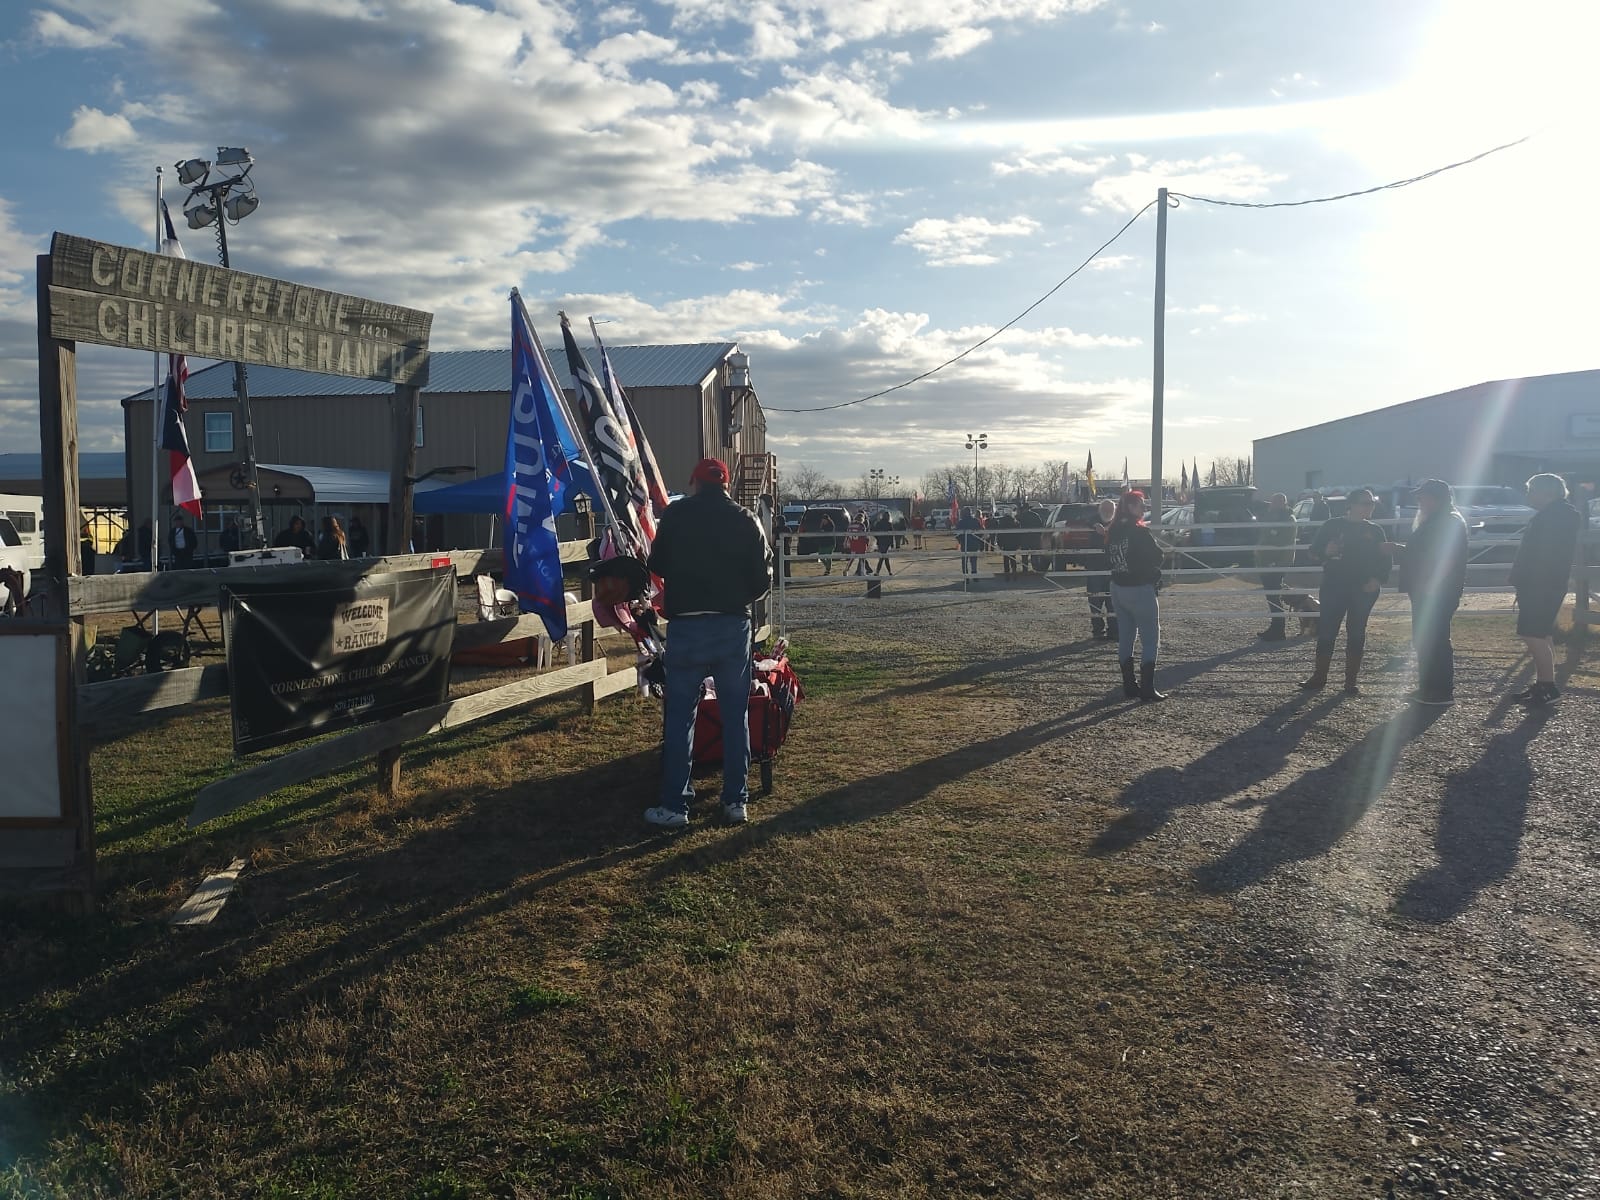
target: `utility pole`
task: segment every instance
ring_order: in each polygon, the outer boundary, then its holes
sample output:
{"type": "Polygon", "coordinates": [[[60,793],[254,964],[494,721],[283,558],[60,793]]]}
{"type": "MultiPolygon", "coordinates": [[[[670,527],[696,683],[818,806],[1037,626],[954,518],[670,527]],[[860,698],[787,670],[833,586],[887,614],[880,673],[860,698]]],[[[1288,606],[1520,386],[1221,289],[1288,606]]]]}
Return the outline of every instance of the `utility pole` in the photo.
{"type": "MultiPolygon", "coordinates": [[[[247,483],[250,499],[251,526],[254,532],[253,549],[268,545],[263,519],[253,427],[245,364],[236,360],[233,364],[235,395],[240,408],[243,428],[247,483]]],[[[225,192],[213,200],[217,207],[217,227],[221,264],[226,269],[230,269],[226,232],[226,221],[222,206],[226,196],[225,192]]]]}
{"type": "Polygon", "coordinates": [[[1163,478],[1162,464],[1164,409],[1164,334],[1168,189],[1162,187],[1158,192],[1157,207],[1153,349],[1153,374],[1150,524],[1159,528],[1162,508],[1163,478]]]}

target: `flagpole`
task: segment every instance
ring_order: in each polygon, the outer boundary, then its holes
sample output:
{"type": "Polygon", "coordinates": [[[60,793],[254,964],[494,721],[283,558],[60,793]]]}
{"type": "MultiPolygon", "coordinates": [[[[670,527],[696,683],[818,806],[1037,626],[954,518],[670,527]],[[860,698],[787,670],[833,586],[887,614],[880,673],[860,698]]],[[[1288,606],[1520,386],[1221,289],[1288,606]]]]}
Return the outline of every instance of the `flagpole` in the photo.
{"type": "MultiPolygon", "coordinates": [[[[544,370],[564,419],[573,433],[581,454],[583,464],[587,469],[599,495],[603,512],[613,532],[614,541],[621,534],[621,527],[612,506],[608,493],[594,464],[594,457],[582,427],[575,419],[568,406],[564,391],[556,382],[557,376],[524,304],[522,310],[534,350],[544,370]]],[[[521,297],[516,288],[512,294],[521,297]]],[[[628,547],[632,551],[637,552],[638,547],[628,547]]]]}
{"type": "MultiPolygon", "coordinates": [[[[159,505],[160,452],[163,419],[160,372],[161,355],[158,351],[153,356],[151,473],[151,523],[150,570],[153,574],[158,568],[160,532],[159,505]]],[[[156,253],[162,253],[164,234],[163,207],[163,168],[159,165],[156,169],[156,194],[155,215],[156,253]]],[[[159,634],[159,608],[152,613],[152,631],[159,634]]],[[[137,548],[137,531],[134,532],[135,548],[137,548]]]]}

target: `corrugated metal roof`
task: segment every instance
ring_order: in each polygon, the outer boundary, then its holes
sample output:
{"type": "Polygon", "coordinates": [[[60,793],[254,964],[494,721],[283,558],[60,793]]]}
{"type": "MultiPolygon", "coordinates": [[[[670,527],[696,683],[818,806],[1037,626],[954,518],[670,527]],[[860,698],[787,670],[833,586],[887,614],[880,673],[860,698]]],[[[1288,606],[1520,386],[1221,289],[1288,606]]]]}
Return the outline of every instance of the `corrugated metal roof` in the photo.
{"type": "MultiPolygon", "coordinates": [[[[79,452],[79,479],[120,479],[124,477],[126,466],[124,454],[119,452],[79,452]]],[[[41,476],[41,455],[29,453],[2,453],[0,457],[0,481],[11,479],[38,480],[41,476]]]]}
{"type": "MultiPolygon", "coordinates": [[[[732,342],[673,345],[607,346],[613,366],[625,388],[698,386],[738,345],[732,342]]],[[[510,393],[511,350],[499,349],[432,352],[430,359],[429,382],[423,393],[510,393]]],[[[376,381],[272,367],[249,366],[248,385],[251,398],[388,394],[393,385],[376,381]]],[[[219,399],[233,396],[232,364],[219,363],[191,374],[185,391],[190,399],[219,399]]],[[[550,349],[550,358],[563,385],[567,384],[564,350],[559,346],[550,349]]],[[[152,389],[145,389],[122,400],[124,404],[150,401],[152,389]]]]}

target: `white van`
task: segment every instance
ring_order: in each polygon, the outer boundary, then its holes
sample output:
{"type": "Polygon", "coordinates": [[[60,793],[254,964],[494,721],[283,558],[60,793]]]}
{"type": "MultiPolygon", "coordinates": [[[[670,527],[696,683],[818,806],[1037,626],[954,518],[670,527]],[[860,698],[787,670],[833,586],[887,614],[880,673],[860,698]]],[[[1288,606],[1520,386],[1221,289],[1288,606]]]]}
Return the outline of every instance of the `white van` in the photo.
{"type": "Polygon", "coordinates": [[[29,570],[41,569],[44,561],[44,549],[42,535],[43,513],[42,497],[16,494],[0,494],[0,516],[9,521],[23,549],[24,559],[29,570]]]}

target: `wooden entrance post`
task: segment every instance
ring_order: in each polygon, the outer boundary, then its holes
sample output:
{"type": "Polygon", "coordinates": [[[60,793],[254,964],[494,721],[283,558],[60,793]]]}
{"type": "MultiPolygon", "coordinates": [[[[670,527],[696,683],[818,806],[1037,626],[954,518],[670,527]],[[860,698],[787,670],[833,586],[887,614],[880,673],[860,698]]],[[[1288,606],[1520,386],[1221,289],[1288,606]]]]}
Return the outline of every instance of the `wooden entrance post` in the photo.
{"type": "Polygon", "coordinates": [[[71,906],[86,912],[92,907],[94,891],[94,820],[88,748],[77,727],[76,688],[84,679],[85,654],[84,621],[69,616],[69,578],[81,574],[80,520],[75,377],[75,342],[54,337],[50,317],[51,257],[37,257],[39,384],[45,562],[37,580],[35,617],[45,629],[67,632],[59,642],[65,661],[58,663],[57,687],[65,696],[56,730],[61,798],[59,816],[4,831],[5,852],[0,855],[0,892],[66,895],[71,906]]]}

